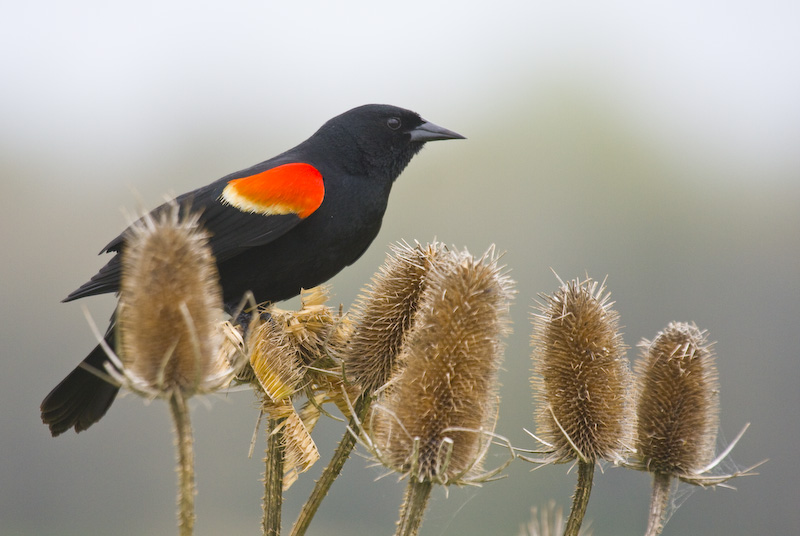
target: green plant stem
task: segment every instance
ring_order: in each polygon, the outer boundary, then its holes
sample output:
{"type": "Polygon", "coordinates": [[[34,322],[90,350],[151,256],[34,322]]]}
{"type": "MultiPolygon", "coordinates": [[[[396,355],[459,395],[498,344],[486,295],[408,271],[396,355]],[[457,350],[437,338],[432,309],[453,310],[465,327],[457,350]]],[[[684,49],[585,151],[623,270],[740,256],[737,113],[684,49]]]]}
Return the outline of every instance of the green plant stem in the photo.
{"type": "Polygon", "coordinates": [[[654,473],[653,478],[653,490],[652,490],[648,524],[645,536],[656,536],[660,534],[663,529],[666,507],[668,503],[669,499],[671,479],[670,475],[665,473],[654,473]]]}
{"type": "Polygon", "coordinates": [[[175,389],[169,399],[169,405],[175,429],[178,460],[177,470],[178,474],[178,517],[179,535],[184,536],[191,536],[193,532],[195,517],[194,503],[195,491],[193,443],[192,430],[186,400],[183,394],[179,389],[175,389]]]}
{"type": "Polygon", "coordinates": [[[584,517],[587,509],[591,491],[595,465],[593,461],[578,460],[578,479],[571,509],[564,534],[566,536],[578,536],[581,526],[584,517]]]}
{"type": "Polygon", "coordinates": [[[267,536],[279,536],[281,528],[281,518],[283,483],[283,466],[284,450],[282,442],[282,431],[277,429],[283,423],[283,419],[270,419],[268,421],[268,434],[265,461],[265,473],[264,477],[265,491],[263,503],[262,533],[267,536]]]}
{"type": "Polygon", "coordinates": [[[404,502],[401,508],[400,518],[397,525],[395,536],[416,536],[419,531],[424,513],[432,490],[433,485],[431,481],[420,481],[412,476],[410,476],[408,485],[406,491],[404,502]]]}
{"type": "MultiPolygon", "coordinates": [[[[344,465],[348,459],[356,443],[356,438],[350,431],[346,431],[327,467],[324,470],[303,507],[292,529],[291,536],[304,536],[313,518],[336,478],[340,475],[344,465]]],[[[364,420],[369,408],[371,400],[368,396],[361,396],[356,401],[353,408],[355,416],[350,419],[349,425],[351,430],[357,431],[360,423],[364,420]]]]}

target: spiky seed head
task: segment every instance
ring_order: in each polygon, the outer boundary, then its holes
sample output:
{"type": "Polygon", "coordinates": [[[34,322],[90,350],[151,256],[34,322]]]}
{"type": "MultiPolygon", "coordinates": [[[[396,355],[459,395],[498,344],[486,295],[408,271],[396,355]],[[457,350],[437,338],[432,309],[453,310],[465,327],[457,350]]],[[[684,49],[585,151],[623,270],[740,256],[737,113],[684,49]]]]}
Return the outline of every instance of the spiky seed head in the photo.
{"type": "Polygon", "coordinates": [[[633,406],[629,398],[632,380],[618,323],[618,313],[613,309],[604,285],[588,278],[583,281],[573,280],[563,284],[553,295],[542,295],[537,314],[533,316],[532,354],[534,373],[532,382],[537,403],[537,433],[554,447],[553,461],[564,462],[579,458],[589,462],[604,459],[616,462],[621,460],[628,449],[632,438],[633,406]]]}
{"type": "Polygon", "coordinates": [[[717,374],[712,346],[707,341],[706,332],[699,330],[695,324],[672,322],[651,341],[642,340],[640,344],[641,356],[636,365],[637,375],[638,422],[637,429],[637,452],[648,471],[676,476],[692,476],[714,458],[719,408],[717,374]]]}
{"type": "Polygon", "coordinates": [[[513,283],[502,271],[492,253],[476,260],[466,252],[450,253],[432,263],[414,322],[400,355],[402,369],[393,380],[384,402],[375,408],[374,429],[375,442],[383,460],[394,470],[411,473],[412,478],[446,484],[468,478],[480,471],[487,438],[484,433],[491,430],[496,402],[496,378],[502,354],[501,338],[509,332],[508,314],[513,283]]]}
{"type": "Polygon", "coordinates": [[[384,263],[361,294],[349,314],[353,324],[351,335],[339,353],[345,364],[347,373],[353,382],[361,385],[365,393],[373,393],[387,383],[395,369],[396,359],[417,309],[420,296],[426,284],[427,274],[431,265],[446,250],[442,244],[435,242],[424,247],[418,244],[413,247],[405,243],[394,244],[384,263]]]}
{"type": "Polygon", "coordinates": [[[130,227],[122,254],[122,275],[117,316],[122,360],[127,372],[138,378],[151,389],[165,393],[179,388],[188,396],[201,387],[206,379],[218,376],[229,365],[221,355],[222,334],[220,327],[223,316],[221,293],[215,261],[208,243],[208,234],[199,224],[197,214],[187,214],[182,217],[176,204],[154,216],[145,216],[130,227]]]}

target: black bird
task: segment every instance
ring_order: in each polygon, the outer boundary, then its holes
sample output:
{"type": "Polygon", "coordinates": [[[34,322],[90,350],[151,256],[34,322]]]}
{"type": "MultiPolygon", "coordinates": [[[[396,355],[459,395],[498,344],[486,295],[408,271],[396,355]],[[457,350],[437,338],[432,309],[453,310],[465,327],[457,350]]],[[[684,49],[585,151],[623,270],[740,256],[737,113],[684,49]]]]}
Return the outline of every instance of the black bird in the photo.
{"type": "MultiPolygon", "coordinates": [[[[378,234],[393,182],[427,141],[464,138],[459,134],[426,121],[414,112],[389,105],[365,105],[336,116],[305,141],[284,153],[244,170],[233,173],[176,199],[182,210],[201,211],[201,222],[211,234],[210,246],[216,259],[225,305],[231,312],[249,290],[258,302],[276,302],[298,295],[300,290],[321,284],[358,259],[378,234]]],[[[46,396],[41,405],[41,416],[54,437],[72,428],[80,433],[102,418],[115,398],[119,388],[91,373],[87,368],[103,371],[107,356],[99,344],[79,365],[46,396]]],[[[89,281],[67,296],[65,302],[88,296],[120,291],[121,255],[125,248],[126,230],[100,251],[116,254],[89,281]]],[[[105,339],[110,342],[114,336],[113,318],[105,339]]],[[[169,208],[168,202],[153,210],[152,215],[169,208]]]]}

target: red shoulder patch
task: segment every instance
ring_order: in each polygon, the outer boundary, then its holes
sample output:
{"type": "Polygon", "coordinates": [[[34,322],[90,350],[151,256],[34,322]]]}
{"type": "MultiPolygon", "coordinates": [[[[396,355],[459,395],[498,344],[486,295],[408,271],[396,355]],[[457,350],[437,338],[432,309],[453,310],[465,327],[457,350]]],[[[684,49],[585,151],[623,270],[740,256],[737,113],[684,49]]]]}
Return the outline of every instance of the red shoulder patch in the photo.
{"type": "Polygon", "coordinates": [[[324,186],[321,173],[312,165],[305,163],[292,163],[279,166],[251,176],[230,180],[219,198],[224,202],[246,212],[259,213],[265,215],[296,214],[301,218],[305,218],[312,214],[321,204],[324,198],[324,186]]]}

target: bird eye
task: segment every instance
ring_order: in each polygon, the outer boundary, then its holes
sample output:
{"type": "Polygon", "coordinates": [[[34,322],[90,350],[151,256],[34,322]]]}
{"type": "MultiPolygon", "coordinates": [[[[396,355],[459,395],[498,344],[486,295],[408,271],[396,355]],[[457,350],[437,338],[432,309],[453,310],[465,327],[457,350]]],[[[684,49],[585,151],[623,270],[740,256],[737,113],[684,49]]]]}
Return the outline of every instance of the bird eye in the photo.
{"type": "Polygon", "coordinates": [[[387,120],[387,125],[390,129],[395,130],[399,129],[401,125],[401,120],[396,117],[392,117],[387,120]]]}

